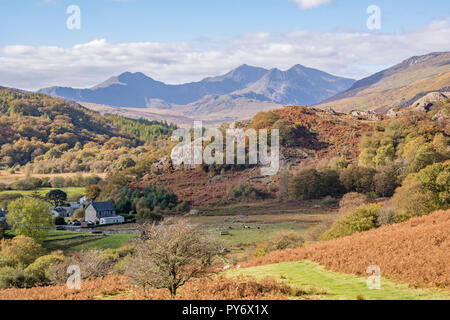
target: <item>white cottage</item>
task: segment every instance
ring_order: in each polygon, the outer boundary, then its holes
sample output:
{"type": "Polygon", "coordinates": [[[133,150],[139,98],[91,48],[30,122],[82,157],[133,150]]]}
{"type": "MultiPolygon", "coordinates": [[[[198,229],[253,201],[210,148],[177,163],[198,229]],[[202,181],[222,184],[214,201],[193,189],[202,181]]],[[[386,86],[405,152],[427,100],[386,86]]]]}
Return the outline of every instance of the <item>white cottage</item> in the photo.
{"type": "Polygon", "coordinates": [[[85,221],[97,224],[109,224],[124,223],[125,221],[122,216],[117,216],[115,208],[112,202],[94,202],[89,204],[85,211],[85,221]]]}

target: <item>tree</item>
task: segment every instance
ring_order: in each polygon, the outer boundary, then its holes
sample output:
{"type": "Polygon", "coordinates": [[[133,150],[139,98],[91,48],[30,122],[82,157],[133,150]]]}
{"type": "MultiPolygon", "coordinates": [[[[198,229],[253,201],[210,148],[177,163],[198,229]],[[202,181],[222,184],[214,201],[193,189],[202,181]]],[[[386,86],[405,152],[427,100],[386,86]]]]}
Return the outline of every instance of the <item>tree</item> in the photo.
{"type": "Polygon", "coordinates": [[[437,163],[429,166],[420,171],[417,175],[417,178],[420,182],[423,188],[431,194],[430,204],[436,208],[437,211],[438,209],[447,210],[450,206],[450,160],[443,163],[437,163]]]}
{"type": "Polygon", "coordinates": [[[319,196],[319,191],[321,182],[319,173],[314,169],[307,169],[299,172],[292,180],[290,188],[291,197],[296,200],[302,200],[317,199],[319,196]]]}
{"type": "Polygon", "coordinates": [[[14,201],[9,204],[7,217],[8,223],[11,227],[12,231],[17,235],[21,235],[33,238],[36,242],[40,243],[45,239],[50,228],[53,226],[51,212],[49,205],[45,202],[32,198],[26,198],[20,199],[14,201]]]}
{"type": "Polygon", "coordinates": [[[86,197],[90,199],[94,200],[99,196],[101,192],[101,188],[97,185],[91,185],[87,187],[86,188],[86,197]]]}
{"type": "Polygon", "coordinates": [[[407,220],[412,217],[426,215],[437,210],[446,210],[450,208],[450,161],[434,164],[427,167],[416,174],[411,174],[406,178],[401,187],[397,189],[394,195],[393,202],[396,206],[398,210],[396,220],[401,221],[407,220]]]}
{"type": "Polygon", "coordinates": [[[58,189],[50,191],[46,196],[46,199],[53,202],[55,207],[57,207],[63,205],[66,200],[67,202],[67,194],[63,191],[58,189]]]}
{"type": "Polygon", "coordinates": [[[374,177],[374,181],[375,191],[379,196],[384,197],[390,197],[394,194],[395,190],[399,185],[397,182],[397,172],[396,168],[392,165],[388,165],[379,169],[379,170],[374,177]]]}
{"type": "Polygon", "coordinates": [[[340,180],[344,186],[349,192],[367,193],[374,191],[374,186],[373,179],[376,173],[375,169],[351,165],[347,168],[342,171],[340,175],[340,180]]]}
{"type": "Polygon", "coordinates": [[[131,260],[126,272],[134,283],[142,287],[144,290],[149,287],[153,287],[159,289],[168,289],[171,295],[175,296],[179,287],[183,286],[186,282],[193,278],[199,277],[205,274],[212,263],[215,256],[219,254],[222,248],[220,244],[212,237],[205,234],[185,221],[181,221],[170,225],[166,224],[158,226],[154,224],[150,225],[144,225],[141,229],[140,236],[137,241],[135,252],[131,260]]]}
{"type": "Polygon", "coordinates": [[[337,172],[333,170],[329,169],[318,171],[315,169],[306,169],[301,171],[293,178],[289,189],[291,194],[291,197],[296,200],[303,200],[318,199],[327,196],[337,196],[341,195],[344,188],[341,183],[337,172]]]}
{"type": "Polygon", "coordinates": [[[424,144],[426,145],[420,145],[415,154],[414,160],[411,163],[408,168],[408,172],[410,173],[414,173],[419,171],[432,164],[435,162],[436,156],[435,152],[432,147],[429,147],[431,146],[424,144]]]}

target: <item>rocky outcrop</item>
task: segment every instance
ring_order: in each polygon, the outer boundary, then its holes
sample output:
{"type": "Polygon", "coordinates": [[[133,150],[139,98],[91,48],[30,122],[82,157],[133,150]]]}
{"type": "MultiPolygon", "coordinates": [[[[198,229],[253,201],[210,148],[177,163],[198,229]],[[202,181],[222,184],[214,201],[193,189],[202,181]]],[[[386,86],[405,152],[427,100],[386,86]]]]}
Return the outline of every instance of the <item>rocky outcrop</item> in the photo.
{"type": "Polygon", "coordinates": [[[433,105],[438,104],[444,103],[446,101],[450,98],[450,92],[431,92],[421,98],[417,100],[409,107],[404,109],[396,108],[391,109],[386,113],[390,117],[397,117],[406,112],[428,112],[433,105]]]}
{"type": "Polygon", "coordinates": [[[445,101],[449,98],[446,95],[440,92],[432,92],[417,100],[412,104],[410,108],[414,111],[423,111],[428,112],[430,108],[433,104],[446,102],[445,101]]]}
{"type": "Polygon", "coordinates": [[[351,118],[352,118],[356,120],[361,120],[378,121],[383,119],[383,116],[375,112],[371,111],[362,111],[354,110],[356,111],[351,111],[350,114],[351,118]]]}

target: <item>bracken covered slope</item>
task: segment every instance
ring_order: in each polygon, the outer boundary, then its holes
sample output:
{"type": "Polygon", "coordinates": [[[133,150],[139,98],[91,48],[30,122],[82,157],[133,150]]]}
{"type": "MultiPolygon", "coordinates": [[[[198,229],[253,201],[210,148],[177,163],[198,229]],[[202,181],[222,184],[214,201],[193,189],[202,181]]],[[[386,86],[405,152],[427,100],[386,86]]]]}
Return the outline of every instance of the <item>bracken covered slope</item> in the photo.
{"type": "Polygon", "coordinates": [[[450,288],[450,210],[436,212],[428,216],[413,219],[403,223],[384,227],[374,230],[357,234],[340,239],[321,243],[297,249],[272,252],[264,257],[256,259],[245,264],[245,267],[308,259],[312,260],[333,271],[367,276],[366,271],[369,266],[374,265],[380,266],[383,277],[403,281],[413,286],[450,288]]]}

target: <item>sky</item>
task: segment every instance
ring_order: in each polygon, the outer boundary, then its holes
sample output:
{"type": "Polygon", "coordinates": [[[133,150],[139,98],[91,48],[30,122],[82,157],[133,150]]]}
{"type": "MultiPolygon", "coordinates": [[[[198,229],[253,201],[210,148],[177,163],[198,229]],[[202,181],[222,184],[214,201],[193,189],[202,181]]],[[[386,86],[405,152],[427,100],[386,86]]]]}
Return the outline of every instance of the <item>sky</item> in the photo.
{"type": "Polygon", "coordinates": [[[200,80],[205,77],[223,74],[243,64],[286,70],[296,64],[316,68],[335,75],[359,79],[398,63],[412,56],[438,51],[450,51],[450,0],[407,1],[369,0],[64,0],[0,0],[0,85],[30,90],[57,85],[76,87],[90,87],[123,72],[142,72],[155,79],[169,83],[181,83],[200,80]]]}

